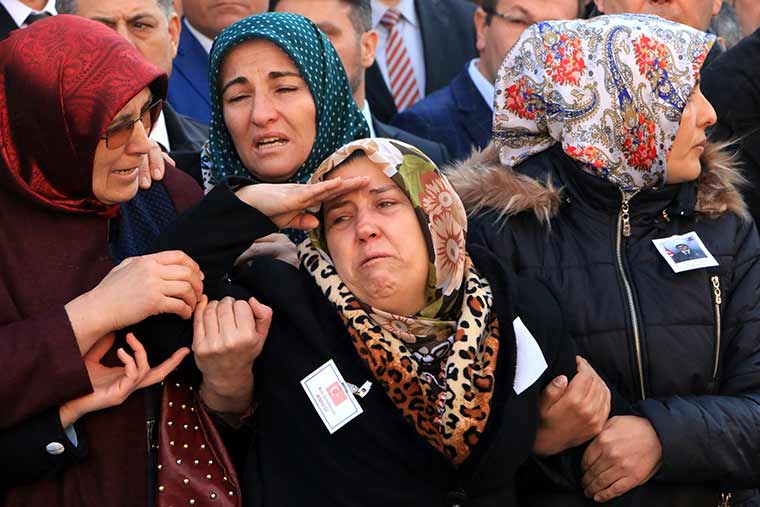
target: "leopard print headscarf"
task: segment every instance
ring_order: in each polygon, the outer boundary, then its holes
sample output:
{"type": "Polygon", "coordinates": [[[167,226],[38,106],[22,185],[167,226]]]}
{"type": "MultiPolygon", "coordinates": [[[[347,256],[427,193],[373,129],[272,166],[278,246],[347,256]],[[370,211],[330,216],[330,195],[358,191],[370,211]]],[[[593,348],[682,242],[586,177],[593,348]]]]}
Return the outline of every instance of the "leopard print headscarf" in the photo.
{"type": "Polygon", "coordinates": [[[299,258],[320,288],[336,308],[346,325],[356,350],[392,401],[418,433],[457,466],[465,461],[479,441],[490,413],[499,345],[499,324],[492,309],[493,301],[490,285],[475,269],[465,251],[466,213],[458,196],[434,164],[416,148],[397,141],[377,138],[355,141],[344,146],[321,164],[309,183],[316,183],[354,152],[361,151],[405,193],[415,208],[428,246],[429,270],[425,308],[415,316],[399,316],[372,307],[357,299],[339,277],[320,231],[316,228],[299,247],[299,258]]]}

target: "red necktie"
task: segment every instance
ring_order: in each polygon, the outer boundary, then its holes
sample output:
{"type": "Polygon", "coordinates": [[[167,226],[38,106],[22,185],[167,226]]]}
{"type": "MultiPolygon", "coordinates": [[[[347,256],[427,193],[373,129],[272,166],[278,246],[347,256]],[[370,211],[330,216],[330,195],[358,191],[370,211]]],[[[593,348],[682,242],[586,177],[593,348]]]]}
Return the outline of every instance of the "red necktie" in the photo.
{"type": "Polygon", "coordinates": [[[421,98],[419,89],[411,62],[404,41],[398,28],[398,22],[401,16],[396,9],[390,8],[385,13],[379,23],[389,31],[385,49],[386,61],[390,84],[390,89],[398,112],[405,110],[421,98]]]}

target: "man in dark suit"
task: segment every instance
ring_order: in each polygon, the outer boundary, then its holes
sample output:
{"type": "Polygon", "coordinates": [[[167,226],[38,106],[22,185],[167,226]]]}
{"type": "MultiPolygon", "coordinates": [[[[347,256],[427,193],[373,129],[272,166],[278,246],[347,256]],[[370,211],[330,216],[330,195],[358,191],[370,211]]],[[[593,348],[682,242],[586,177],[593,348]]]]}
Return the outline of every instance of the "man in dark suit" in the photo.
{"type": "Polygon", "coordinates": [[[676,251],[673,256],[673,261],[676,263],[705,258],[705,254],[700,250],[696,248],[692,249],[686,244],[676,244],[677,253],[676,251]]]}
{"type": "Polygon", "coordinates": [[[324,31],[336,49],[346,71],[354,99],[364,115],[370,128],[371,136],[395,139],[416,146],[429,156],[436,164],[441,165],[449,161],[449,154],[443,145],[413,135],[400,129],[382,123],[373,115],[370,106],[365,98],[365,70],[373,64],[377,42],[377,35],[371,28],[371,17],[370,0],[270,0],[270,10],[300,14],[308,18],[324,31]]]}
{"type": "Polygon", "coordinates": [[[400,13],[399,28],[402,32],[405,48],[410,58],[419,89],[419,96],[422,97],[448,85],[466,63],[477,55],[475,44],[475,34],[472,21],[476,5],[465,0],[372,0],[372,28],[379,33],[377,61],[368,69],[366,81],[367,98],[377,119],[389,123],[399,110],[389,86],[388,71],[385,48],[391,31],[380,23],[389,8],[395,9],[400,13]]]}
{"type": "Polygon", "coordinates": [[[0,40],[4,40],[8,36],[10,32],[23,26],[26,26],[39,19],[56,14],[54,4],[54,0],[0,0],[0,40]]]}
{"type": "MultiPolygon", "coordinates": [[[[180,21],[177,14],[173,12],[171,0],[58,0],[57,5],[59,13],[79,15],[102,23],[114,29],[130,41],[146,59],[170,75],[172,74],[172,61],[176,53],[180,30],[180,21]]],[[[151,134],[151,138],[159,143],[162,147],[175,161],[178,167],[185,170],[201,184],[199,152],[208,137],[208,125],[177,113],[169,104],[165,103],[163,110],[151,134]]]]}
{"type": "Polygon", "coordinates": [[[718,121],[709,136],[717,140],[732,141],[736,143],[738,160],[744,176],[749,180],[749,184],[743,187],[744,197],[756,222],[760,224],[760,28],[720,56],[707,68],[702,70],[701,91],[716,110],[718,121]]]}
{"type": "Polygon", "coordinates": [[[479,58],[468,62],[461,73],[446,87],[432,94],[396,116],[391,124],[419,136],[445,144],[454,161],[466,159],[474,148],[483,149],[491,139],[494,85],[497,71],[508,51],[520,36],[524,28],[537,22],[552,19],[571,19],[579,16],[579,0],[485,0],[475,12],[474,21],[479,58]]]}
{"type": "MultiPolygon", "coordinates": [[[[723,0],[670,0],[666,1],[656,0],[594,0],[595,7],[591,12],[589,17],[607,14],[616,14],[631,13],[656,15],[668,20],[684,24],[702,31],[708,31],[712,18],[720,12],[723,0]]],[[[726,50],[720,39],[712,48],[708,54],[702,67],[702,73],[719,56],[726,50]]]]}
{"type": "Polygon", "coordinates": [[[267,11],[267,0],[241,0],[226,2],[211,0],[182,0],[183,15],[181,35],[176,57],[174,61],[174,72],[170,78],[168,100],[175,110],[205,123],[210,122],[211,112],[208,72],[209,53],[214,39],[224,28],[245,17],[267,11]]]}
{"type": "Polygon", "coordinates": [[[656,0],[594,0],[599,13],[608,14],[635,13],[656,15],[666,19],[688,25],[705,32],[708,28],[712,17],[719,13],[723,0],[670,0],[666,1],[656,0]]]}

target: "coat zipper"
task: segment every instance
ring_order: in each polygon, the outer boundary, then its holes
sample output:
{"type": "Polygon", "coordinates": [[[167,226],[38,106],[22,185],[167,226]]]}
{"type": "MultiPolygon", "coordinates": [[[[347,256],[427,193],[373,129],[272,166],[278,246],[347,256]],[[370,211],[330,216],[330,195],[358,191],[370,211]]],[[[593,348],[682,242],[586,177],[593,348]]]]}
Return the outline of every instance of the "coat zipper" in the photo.
{"type": "Polygon", "coordinates": [[[638,317],[633,296],[632,285],[627,275],[623,264],[622,249],[623,238],[631,236],[631,231],[629,202],[638,192],[627,193],[622,190],[622,202],[618,219],[616,249],[618,267],[624,286],[632,324],[634,339],[636,358],[641,399],[646,399],[646,393],[644,381],[642,350],[638,317]]]}
{"type": "Polygon", "coordinates": [[[714,300],[715,316],[715,335],[716,339],[715,348],[713,374],[713,381],[717,380],[721,345],[721,313],[720,313],[722,301],[720,282],[720,278],[716,275],[712,275],[711,281],[714,300]]]}

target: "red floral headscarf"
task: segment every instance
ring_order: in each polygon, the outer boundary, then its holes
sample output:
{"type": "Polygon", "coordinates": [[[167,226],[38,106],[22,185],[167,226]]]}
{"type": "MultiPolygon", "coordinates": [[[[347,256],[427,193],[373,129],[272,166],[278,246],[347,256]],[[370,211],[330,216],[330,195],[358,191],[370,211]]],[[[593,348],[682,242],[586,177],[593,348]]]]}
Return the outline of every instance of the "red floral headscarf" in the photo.
{"type": "Polygon", "coordinates": [[[679,127],[680,119],[708,52],[715,41],[715,37],[686,26],[653,16],[627,14],[597,17],[591,20],[547,21],[528,27],[508,54],[497,75],[493,127],[494,137],[503,164],[513,166],[559,142],[569,156],[581,162],[587,171],[610,181],[625,190],[657,186],[665,182],[667,156],[679,127]]]}
{"type": "Polygon", "coordinates": [[[61,15],[42,20],[27,28],[15,31],[0,46],[0,185],[42,205],[58,210],[74,213],[113,215],[118,207],[105,205],[96,199],[92,191],[92,174],[95,150],[108,125],[119,111],[145,87],[150,86],[155,98],[166,98],[167,78],[158,68],[147,62],[127,40],[102,24],[76,16],[61,15]]]}

